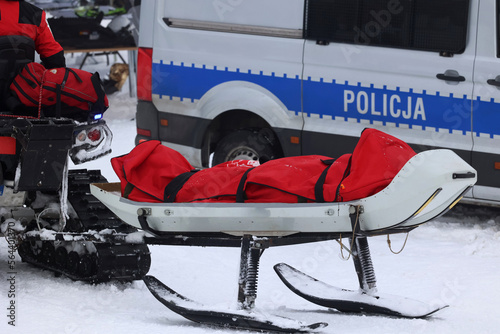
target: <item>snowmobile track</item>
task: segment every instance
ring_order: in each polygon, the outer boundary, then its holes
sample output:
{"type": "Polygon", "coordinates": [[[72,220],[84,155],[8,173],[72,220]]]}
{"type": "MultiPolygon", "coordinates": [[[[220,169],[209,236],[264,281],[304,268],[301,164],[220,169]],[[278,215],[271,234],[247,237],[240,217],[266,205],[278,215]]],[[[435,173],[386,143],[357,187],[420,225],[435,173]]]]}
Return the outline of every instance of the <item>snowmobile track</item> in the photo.
{"type": "MultiPolygon", "coordinates": [[[[40,240],[36,235],[27,235],[18,250],[23,261],[68,277],[74,280],[86,281],[94,283],[116,279],[127,281],[141,279],[148,272],[151,262],[149,249],[146,244],[140,244],[87,241],[40,240]]],[[[69,219],[64,232],[58,233],[63,236],[65,232],[79,232],[83,233],[92,230],[99,231],[110,229],[122,234],[134,233],[136,229],[124,223],[100,202],[90,194],[90,184],[96,182],[106,182],[105,178],[101,176],[100,171],[89,171],[83,169],[70,171],[68,178],[69,187],[68,201],[76,212],[78,219],[69,219]]]]}

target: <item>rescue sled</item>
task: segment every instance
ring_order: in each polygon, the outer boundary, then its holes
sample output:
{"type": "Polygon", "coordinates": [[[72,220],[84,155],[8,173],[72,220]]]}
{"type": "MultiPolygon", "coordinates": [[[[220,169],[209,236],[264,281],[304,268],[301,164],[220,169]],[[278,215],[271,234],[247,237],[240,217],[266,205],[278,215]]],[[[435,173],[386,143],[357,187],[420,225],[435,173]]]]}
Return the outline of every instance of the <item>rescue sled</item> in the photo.
{"type": "Polygon", "coordinates": [[[443,214],[453,207],[476,182],[476,171],[452,151],[441,149],[422,152],[409,159],[385,189],[371,196],[347,202],[313,203],[151,203],[133,201],[122,196],[120,183],[92,184],[91,193],[123,220],[129,224],[145,231],[144,242],[149,244],[241,247],[241,255],[238,299],[241,310],[229,313],[198,304],[179,294],[150,275],[143,279],[155,297],[173,311],[195,322],[239,328],[288,332],[306,332],[327,325],[323,323],[310,325],[274,317],[261,318],[252,312],[257,294],[257,284],[259,259],[264,249],[274,246],[287,245],[327,240],[339,240],[349,238],[350,252],[358,276],[360,291],[350,291],[336,288],[315,279],[285,264],[276,265],[275,270],[284,283],[296,294],[316,304],[341,311],[370,313],[413,318],[425,317],[446,306],[430,306],[420,302],[399,297],[379,295],[376,290],[376,280],[366,237],[408,232],[420,225],[443,214]]]}

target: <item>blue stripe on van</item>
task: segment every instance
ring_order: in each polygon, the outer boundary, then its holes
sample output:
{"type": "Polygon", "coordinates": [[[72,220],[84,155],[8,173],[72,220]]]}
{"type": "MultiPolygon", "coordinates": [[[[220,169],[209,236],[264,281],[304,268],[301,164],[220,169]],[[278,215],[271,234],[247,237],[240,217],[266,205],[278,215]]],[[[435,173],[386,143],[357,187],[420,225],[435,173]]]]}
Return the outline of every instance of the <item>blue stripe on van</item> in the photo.
{"type": "Polygon", "coordinates": [[[293,78],[283,77],[278,77],[274,75],[263,75],[263,73],[241,72],[240,71],[234,72],[227,69],[208,69],[204,67],[198,68],[193,65],[189,66],[182,66],[171,64],[157,63],[153,63],[152,74],[152,92],[161,96],[178,97],[182,99],[199,99],[210,89],[222,83],[230,81],[245,81],[254,83],[269,90],[273,94],[290,110],[298,114],[301,110],[301,82],[298,76],[293,78]]]}
{"type": "MultiPolygon", "coordinates": [[[[307,116],[318,114],[322,117],[331,117],[339,119],[355,119],[359,122],[368,120],[370,124],[378,121],[385,125],[389,123],[399,126],[409,126],[409,128],[443,130],[465,134],[471,131],[488,135],[491,139],[495,135],[500,135],[500,105],[492,101],[474,101],[474,129],[471,129],[471,100],[464,96],[442,96],[438,93],[434,95],[423,92],[392,90],[386,87],[376,88],[372,85],[363,88],[360,83],[355,86],[340,82],[320,80],[315,82],[309,79],[303,81],[304,96],[303,107],[307,116]]],[[[161,63],[153,63],[153,93],[163,97],[176,97],[193,100],[202,98],[205,93],[215,86],[228,81],[245,81],[254,83],[270,91],[290,110],[297,113],[302,110],[301,97],[301,82],[298,76],[292,77],[280,77],[259,73],[238,71],[230,71],[226,68],[207,69],[183,64],[161,63]]]]}
{"type": "Polygon", "coordinates": [[[389,90],[385,85],[383,88],[367,87],[348,85],[344,83],[338,83],[334,81],[330,83],[304,80],[304,111],[308,113],[317,113],[323,116],[339,117],[344,119],[369,120],[371,125],[375,122],[380,122],[385,125],[393,122],[396,126],[407,125],[411,128],[418,126],[424,129],[432,128],[449,130],[450,134],[454,130],[464,134],[470,130],[470,111],[471,101],[465,96],[445,96],[425,94],[427,92],[416,93],[412,90],[404,92],[399,89],[389,90]]]}
{"type": "MultiPolygon", "coordinates": [[[[473,107],[473,129],[477,134],[482,133],[490,136],[490,138],[493,138],[493,135],[500,135],[500,104],[494,102],[494,98],[489,101],[480,101],[478,97],[474,102],[473,107]]],[[[500,91],[497,93],[500,94],[500,91]]]]}

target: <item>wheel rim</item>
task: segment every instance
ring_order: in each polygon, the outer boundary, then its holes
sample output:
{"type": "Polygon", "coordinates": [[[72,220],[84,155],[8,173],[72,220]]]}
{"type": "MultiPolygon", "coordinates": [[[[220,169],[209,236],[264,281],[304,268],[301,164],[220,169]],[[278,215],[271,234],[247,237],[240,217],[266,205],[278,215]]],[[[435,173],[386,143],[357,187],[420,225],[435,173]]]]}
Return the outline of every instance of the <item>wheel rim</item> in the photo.
{"type": "Polygon", "coordinates": [[[238,147],[234,149],[228,154],[226,161],[238,160],[251,160],[258,161],[259,159],[259,154],[254,150],[248,147],[238,147]]]}

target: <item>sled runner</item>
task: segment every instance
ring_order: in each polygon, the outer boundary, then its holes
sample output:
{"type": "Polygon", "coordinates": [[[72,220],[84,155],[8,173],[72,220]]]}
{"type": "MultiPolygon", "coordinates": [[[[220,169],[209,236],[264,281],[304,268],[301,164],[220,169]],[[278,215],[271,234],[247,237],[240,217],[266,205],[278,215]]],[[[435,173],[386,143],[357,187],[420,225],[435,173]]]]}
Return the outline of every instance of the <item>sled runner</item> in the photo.
{"type": "Polygon", "coordinates": [[[387,186],[373,195],[349,201],[318,203],[237,203],[219,202],[164,203],[138,202],[123,197],[123,184],[93,184],[90,191],[122,220],[146,232],[144,242],[149,244],[241,247],[241,253],[238,301],[241,309],[249,312],[223,313],[192,301],[172,290],[152,276],[145,277],[145,283],[156,298],[173,311],[193,321],[231,327],[290,332],[310,331],[326,324],[307,325],[297,322],[283,324],[283,319],[270,316],[264,321],[252,312],[257,294],[257,286],[259,259],[264,249],[275,246],[349,238],[350,252],[359,280],[360,290],[356,292],[338,289],[317,280],[285,264],[275,266],[276,273],[288,287],[300,296],[316,304],[346,312],[361,312],[413,318],[426,317],[447,305],[428,306],[423,303],[389,295],[379,296],[376,289],[376,280],[367,239],[371,236],[408,232],[420,225],[441,215],[454,206],[476,181],[476,171],[450,150],[434,150],[420,153],[411,157],[396,174],[387,186]]]}

